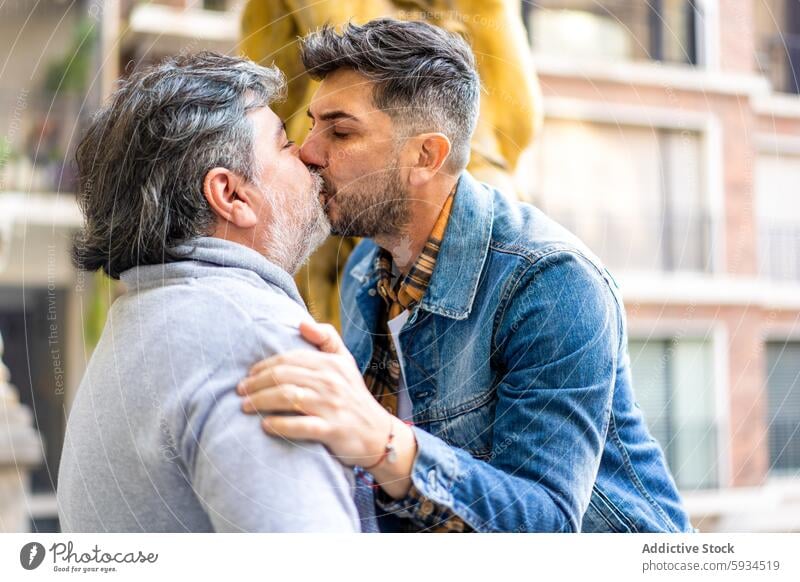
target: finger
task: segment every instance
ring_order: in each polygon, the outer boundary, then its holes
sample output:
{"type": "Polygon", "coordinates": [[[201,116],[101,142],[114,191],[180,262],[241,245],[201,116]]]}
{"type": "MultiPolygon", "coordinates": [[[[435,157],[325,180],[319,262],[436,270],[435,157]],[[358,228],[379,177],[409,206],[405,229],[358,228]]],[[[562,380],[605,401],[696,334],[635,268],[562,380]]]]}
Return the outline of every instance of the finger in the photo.
{"type": "Polygon", "coordinates": [[[302,366],[283,364],[267,367],[262,371],[253,376],[249,376],[241,381],[237,386],[236,392],[242,396],[255,393],[259,391],[286,384],[291,384],[318,391],[326,389],[324,378],[320,373],[302,366]]]}
{"type": "Polygon", "coordinates": [[[313,369],[321,369],[327,367],[330,355],[305,349],[298,349],[289,351],[269,357],[254,364],[250,369],[248,373],[249,376],[255,375],[275,366],[287,364],[313,369]]]}
{"type": "Polygon", "coordinates": [[[330,432],[329,425],[325,420],[315,416],[296,416],[292,417],[282,416],[270,416],[262,420],[262,426],[264,431],[268,434],[292,440],[305,440],[323,442],[330,432]]]}
{"type": "Polygon", "coordinates": [[[269,414],[279,412],[295,412],[301,414],[315,414],[318,410],[322,400],[316,392],[296,385],[282,385],[277,387],[261,391],[245,397],[242,402],[242,410],[246,413],[256,413],[269,414]]]}
{"type": "Polygon", "coordinates": [[[330,353],[349,353],[343,341],[334,327],[329,324],[322,324],[315,322],[302,321],[300,325],[300,332],[302,337],[314,345],[323,352],[330,353]]]}

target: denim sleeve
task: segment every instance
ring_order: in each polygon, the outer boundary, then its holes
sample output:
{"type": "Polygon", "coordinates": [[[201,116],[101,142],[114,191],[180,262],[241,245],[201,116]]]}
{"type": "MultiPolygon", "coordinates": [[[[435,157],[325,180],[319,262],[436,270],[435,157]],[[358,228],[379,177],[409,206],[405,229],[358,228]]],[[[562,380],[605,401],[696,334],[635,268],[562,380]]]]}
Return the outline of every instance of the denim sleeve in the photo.
{"type": "Polygon", "coordinates": [[[554,532],[579,531],[598,470],[610,414],[621,329],[621,310],[602,274],[586,258],[571,252],[556,252],[534,263],[518,280],[496,328],[496,349],[500,351],[501,380],[497,386],[492,455],[488,460],[480,460],[415,426],[418,450],[412,471],[412,492],[404,499],[392,501],[384,494],[377,497],[380,506],[410,519],[421,528],[432,528],[431,516],[455,530],[451,522],[462,520],[468,527],[481,532],[554,532]]]}
{"type": "Polygon", "coordinates": [[[216,532],[356,532],[360,530],[352,493],[352,473],[344,468],[321,444],[289,441],[266,435],[261,428],[259,415],[246,415],[241,410],[241,399],[235,394],[235,386],[253,362],[284,350],[303,346],[297,331],[253,323],[257,329],[227,330],[236,336],[218,342],[209,337],[209,344],[231,345],[231,349],[222,348],[223,361],[185,399],[186,427],[180,439],[182,459],[186,466],[190,483],[216,532]]]}

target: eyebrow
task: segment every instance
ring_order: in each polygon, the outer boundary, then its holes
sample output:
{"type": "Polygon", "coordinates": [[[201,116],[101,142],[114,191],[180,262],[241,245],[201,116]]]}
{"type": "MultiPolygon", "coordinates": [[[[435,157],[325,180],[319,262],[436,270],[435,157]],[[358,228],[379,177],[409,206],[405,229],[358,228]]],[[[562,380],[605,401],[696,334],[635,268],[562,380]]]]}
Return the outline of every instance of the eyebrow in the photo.
{"type": "MultiPolygon", "coordinates": [[[[340,110],[333,110],[324,113],[317,118],[322,121],[328,121],[344,119],[356,121],[359,121],[357,117],[344,111],[340,110]]],[[[311,113],[310,109],[307,109],[306,113],[309,118],[315,119],[314,115],[311,113]]]]}

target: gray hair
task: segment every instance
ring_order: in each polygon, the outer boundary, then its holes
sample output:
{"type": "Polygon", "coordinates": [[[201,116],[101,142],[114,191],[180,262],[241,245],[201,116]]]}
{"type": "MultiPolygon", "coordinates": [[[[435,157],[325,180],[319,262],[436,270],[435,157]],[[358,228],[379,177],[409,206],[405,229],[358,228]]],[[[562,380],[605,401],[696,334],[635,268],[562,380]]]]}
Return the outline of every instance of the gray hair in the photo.
{"type": "Polygon", "coordinates": [[[202,193],[205,174],[214,167],[224,167],[252,182],[255,175],[253,148],[254,133],[247,111],[268,105],[285,94],[285,80],[279,69],[261,67],[249,60],[207,52],[169,58],[156,66],[135,72],[121,84],[105,107],[94,116],[76,152],[79,180],[78,200],[86,223],[74,240],[73,260],[78,268],[90,271],[101,269],[114,278],[133,266],[168,262],[179,258],[172,253],[175,246],[192,238],[211,234],[217,218],[202,193]]]}
{"type": "Polygon", "coordinates": [[[415,132],[437,131],[446,134],[452,145],[448,167],[460,171],[469,162],[470,140],[476,126],[479,111],[480,83],[471,49],[461,37],[422,21],[405,21],[386,18],[373,20],[361,26],[350,23],[338,34],[333,27],[326,26],[306,36],[302,43],[302,58],[305,67],[311,77],[319,80],[342,68],[354,70],[374,83],[373,101],[376,107],[386,112],[394,122],[415,132]]]}

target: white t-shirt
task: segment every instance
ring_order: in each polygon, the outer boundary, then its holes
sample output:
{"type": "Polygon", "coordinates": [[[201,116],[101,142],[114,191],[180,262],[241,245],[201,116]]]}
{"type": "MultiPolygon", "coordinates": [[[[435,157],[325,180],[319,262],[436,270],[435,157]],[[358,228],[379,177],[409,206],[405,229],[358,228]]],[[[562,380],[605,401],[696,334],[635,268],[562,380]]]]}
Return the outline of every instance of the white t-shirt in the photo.
{"type": "Polygon", "coordinates": [[[400,366],[400,376],[398,390],[398,405],[397,416],[402,420],[407,421],[411,421],[413,416],[413,411],[412,404],[407,389],[405,376],[403,356],[399,339],[400,331],[411,313],[406,309],[402,313],[393,319],[388,321],[388,325],[391,336],[397,355],[400,366]]]}

